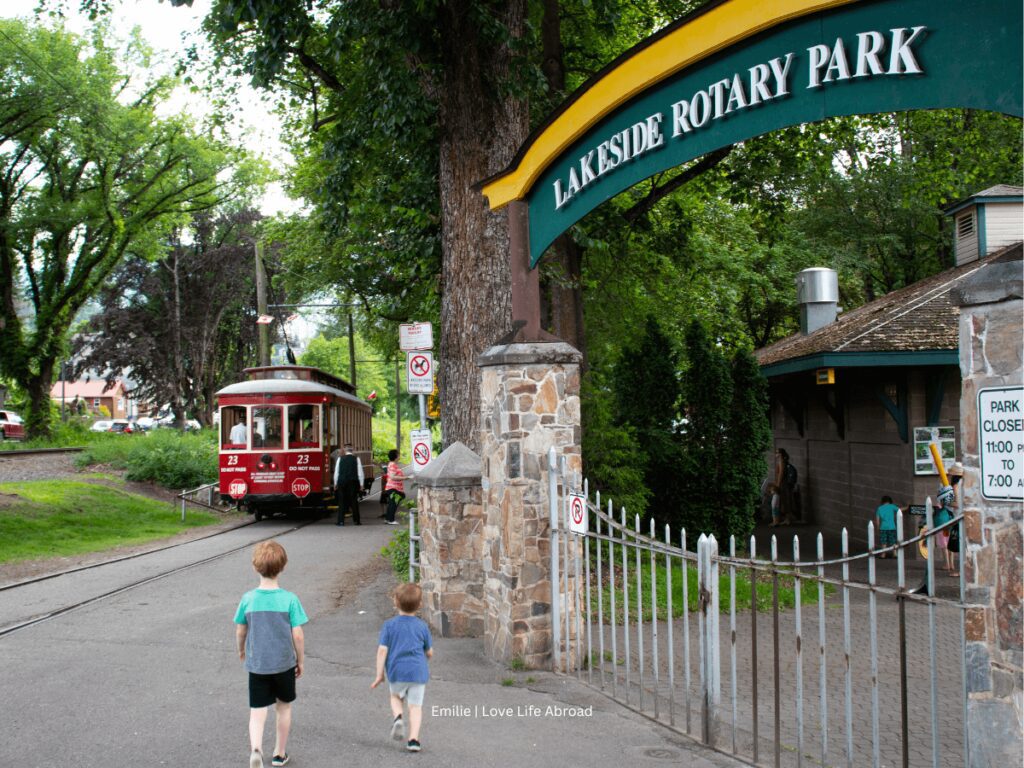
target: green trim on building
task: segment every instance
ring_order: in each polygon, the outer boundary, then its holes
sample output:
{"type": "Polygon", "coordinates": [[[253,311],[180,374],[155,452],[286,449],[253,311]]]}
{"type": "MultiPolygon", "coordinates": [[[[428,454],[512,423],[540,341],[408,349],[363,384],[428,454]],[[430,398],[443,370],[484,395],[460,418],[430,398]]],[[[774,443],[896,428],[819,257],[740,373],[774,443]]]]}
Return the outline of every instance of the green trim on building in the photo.
{"type": "Polygon", "coordinates": [[[1024,199],[1024,195],[1007,195],[1005,196],[994,196],[990,197],[982,196],[973,196],[958,204],[951,208],[945,210],[946,215],[951,216],[972,205],[976,205],[980,207],[991,204],[1021,203],[1024,199]]]}
{"type": "Polygon", "coordinates": [[[767,378],[829,367],[838,368],[933,366],[954,365],[959,366],[959,350],[925,350],[921,351],[876,352],[825,352],[761,366],[762,372],[767,378]]]}

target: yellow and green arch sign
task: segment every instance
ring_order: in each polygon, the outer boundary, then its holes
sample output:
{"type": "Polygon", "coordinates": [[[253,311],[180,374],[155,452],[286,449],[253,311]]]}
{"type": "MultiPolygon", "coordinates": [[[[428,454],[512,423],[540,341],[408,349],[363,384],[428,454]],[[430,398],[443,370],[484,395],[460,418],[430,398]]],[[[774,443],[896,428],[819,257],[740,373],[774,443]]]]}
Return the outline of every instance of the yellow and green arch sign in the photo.
{"type": "Polygon", "coordinates": [[[569,227],[606,200],[650,176],[718,149],[774,130],[835,116],[950,107],[975,108],[1022,116],[1022,48],[1024,11],[1018,0],[724,0],[683,19],[627,52],[571,97],[522,147],[510,167],[481,185],[493,210],[520,199],[528,204],[530,266],[534,267],[547,247],[569,227]]]}

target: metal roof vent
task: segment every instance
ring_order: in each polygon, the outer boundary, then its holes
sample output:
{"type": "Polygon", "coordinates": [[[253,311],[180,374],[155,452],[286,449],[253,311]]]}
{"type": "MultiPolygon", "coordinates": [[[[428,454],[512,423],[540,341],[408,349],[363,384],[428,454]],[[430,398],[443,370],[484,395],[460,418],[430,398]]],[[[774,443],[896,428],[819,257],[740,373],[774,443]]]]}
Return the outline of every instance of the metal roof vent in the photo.
{"type": "Polygon", "coordinates": [[[838,313],[838,276],[835,270],[828,268],[810,268],[799,272],[796,278],[797,296],[800,312],[801,333],[807,335],[835,321],[838,313]]]}

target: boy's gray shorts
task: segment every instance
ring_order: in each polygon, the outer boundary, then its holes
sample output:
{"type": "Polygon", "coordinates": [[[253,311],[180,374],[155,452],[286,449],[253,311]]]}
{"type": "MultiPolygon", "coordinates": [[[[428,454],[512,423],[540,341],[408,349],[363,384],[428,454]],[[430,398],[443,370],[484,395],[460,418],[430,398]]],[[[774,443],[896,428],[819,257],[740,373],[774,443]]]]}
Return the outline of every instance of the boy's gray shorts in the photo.
{"type": "Polygon", "coordinates": [[[400,682],[389,682],[390,693],[406,700],[409,705],[422,706],[425,693],[425,683],[400,682]]]}

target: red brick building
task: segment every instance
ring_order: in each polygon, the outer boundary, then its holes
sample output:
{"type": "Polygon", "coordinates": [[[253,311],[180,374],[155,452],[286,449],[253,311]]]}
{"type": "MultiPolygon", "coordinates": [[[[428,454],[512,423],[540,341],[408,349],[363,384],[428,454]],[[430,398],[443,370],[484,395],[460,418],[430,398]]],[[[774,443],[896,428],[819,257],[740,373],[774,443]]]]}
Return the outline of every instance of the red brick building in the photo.
{"type": "Polygon", "coordinates": [[[96,416],[101,414],[101,406],[106,408],[110,418],[128,418],[130,403],[128,391],[123,381],[119,379],[109,386],[104,379],[94,379],[87,381],[57,381],[51,389],[50,398],[59,403],[63,400],[66,408],[73,408],[76,399],[84,404],[85,411],[96,416]]]}

